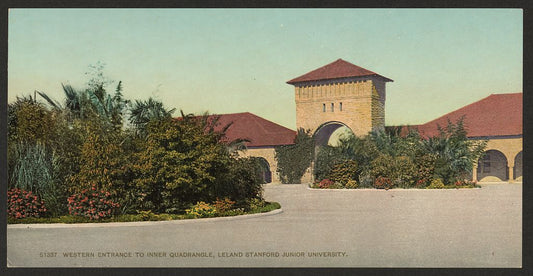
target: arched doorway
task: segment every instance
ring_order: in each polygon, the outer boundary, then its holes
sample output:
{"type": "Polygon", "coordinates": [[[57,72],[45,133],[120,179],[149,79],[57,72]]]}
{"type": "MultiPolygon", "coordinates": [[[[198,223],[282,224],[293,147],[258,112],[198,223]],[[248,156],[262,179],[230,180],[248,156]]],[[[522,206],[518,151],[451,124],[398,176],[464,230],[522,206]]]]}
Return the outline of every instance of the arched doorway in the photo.
{"type": "Polygon", "coordinates": [[[478,181],[508,181],[508,164],[507,159],[503,153],[497,150],[488,150],[482,159],[478,161],[478,165],[477,172],[478,181]]]}
{"type": "Polygon", "coordinates": [[[522,151],[521,151],[515,156],[514,163],[514,170],[513,174],[516,181],[517,180],[521,181],[522,179],[522,151]]]}
{"type": "Polygon", "coordinates": [[[260,165],[260,170],[261,176],[263,180],[263,183],[271,183],[272,181],[272,173],[270,169],[270,166],[267,160],[266,159],[261,157],[257,157],[257,159],[260,165]]]}
{"type": "Polygon", "coordinates": [[[319,147],[324,146],[330,144],[335,145],[339,138],[348,133],[353,134],[353,131],[345,124],[341,122],[335,121],[331,121],[323,124],[319,126],[313,135],[315,142],[315,146],[319,147]],[[337,140],[335,141],[330,141],[331,137],[337,140]]]}

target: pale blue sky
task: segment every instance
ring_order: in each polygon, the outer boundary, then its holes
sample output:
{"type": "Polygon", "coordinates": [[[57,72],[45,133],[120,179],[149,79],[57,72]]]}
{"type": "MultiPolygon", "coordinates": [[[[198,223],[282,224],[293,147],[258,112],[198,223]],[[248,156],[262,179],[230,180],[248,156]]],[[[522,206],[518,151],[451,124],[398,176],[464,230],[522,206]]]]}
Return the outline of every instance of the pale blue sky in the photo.
{"type": "Polygon", "coordinates": [[[423,123],[494,93],[513,93],[522,91],[522,9],[146,9],[11,9],[9,13],[8,52],[8,100],[12,101],[18,95],[29,94],[36,90],[43,91],[57,99],[63,100],[62,82],[81,88],[87,82],[88,65],[105,62],[105,73],[110,79],[123,81],[125,96],[130,99],[146,99],[151,96],[163,101],[166,106],[190,112],[231,113],[248,111],[288,127],[295,129],[295,108],[293,86],[286,84],[288,80],[340,58],[395,80],[387,85],[386,125],[423,123]]]}

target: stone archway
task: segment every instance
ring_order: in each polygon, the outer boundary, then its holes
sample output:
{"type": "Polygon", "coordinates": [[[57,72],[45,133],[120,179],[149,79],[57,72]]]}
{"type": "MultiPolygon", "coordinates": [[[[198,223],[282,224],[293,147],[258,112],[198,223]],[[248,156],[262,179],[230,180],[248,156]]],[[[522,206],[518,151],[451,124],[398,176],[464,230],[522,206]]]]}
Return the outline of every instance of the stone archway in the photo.
{"type": "Polygon", "coordinates": [[[266,159],[262,157],[256,157],[259,162],[261,171],[261,176],[263,179],[264,183],[271,183],[272,181],[272,173],[270,167],[270,165],[266,159]]]}
{"type": "Polygon", "coordinates": [[[504,154],[497,150],[492,149],[487,151],[486,150],[484,157],[478,161],[477,174],[477,181],[506,181],[509,179],[508,166],[508,161],[504,154]]]}
{"type": "Polygon", "coordinates": [[[353,131],[345,124],[339,121],[329,121],[319,126],[315,131],[313,135],[313,137],[315,141],[315,146],[320,147],[318,146],[323,146],[327,145],[333,133],[342,127],[346,127],[349,131],[353,133],[353,131]]]}
{"type": "Polygon", "coordinates": [[[514,170],[513,175],[515,179],[515,180],[520,181],[522,180],[522,174],[523,176],[522,169],[522,151],[521,151],[515,156],[514,161],[514,170]]]}

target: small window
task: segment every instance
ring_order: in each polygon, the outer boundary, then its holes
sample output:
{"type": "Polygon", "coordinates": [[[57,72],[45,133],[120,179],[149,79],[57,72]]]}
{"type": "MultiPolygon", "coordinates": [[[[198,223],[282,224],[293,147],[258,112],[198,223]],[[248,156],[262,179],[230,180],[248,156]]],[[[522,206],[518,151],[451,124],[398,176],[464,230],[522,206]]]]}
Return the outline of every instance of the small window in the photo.
{"type": "Polygon", "coordinates": [[[331,103],[331,112],[334,112],[334,103],[331,103]]]}
{"type": "Polygon", "coordinates": [[[323,112],[326,112],[326,106],[324,102],[323,105],[323,112]]]}
{"type": "Polygon", "coordinates": [[[341,101],[339,104],[339,111],[342,111],[343,110],[343,106],[341,101]]]}

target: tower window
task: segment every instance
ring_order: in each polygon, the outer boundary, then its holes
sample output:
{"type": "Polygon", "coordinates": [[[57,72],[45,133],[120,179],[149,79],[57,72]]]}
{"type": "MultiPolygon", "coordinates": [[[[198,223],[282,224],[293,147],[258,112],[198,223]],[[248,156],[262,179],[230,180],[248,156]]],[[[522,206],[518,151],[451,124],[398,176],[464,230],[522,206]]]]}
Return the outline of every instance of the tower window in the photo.
{"type": "Polygon", "coordinates": [[[323,112],[326,112],[326,106],[324,102],[323,105],[323,112]]]}
{"type": "Polygon", "coordinates": [[[334,103],[331,103],[331,112],[334,112],[334,103]]]}
{"type": "Polygon", "coordinates": [[[343,106],[341,101],[339,104],[339,111],[342,111],[343,106]]]}

